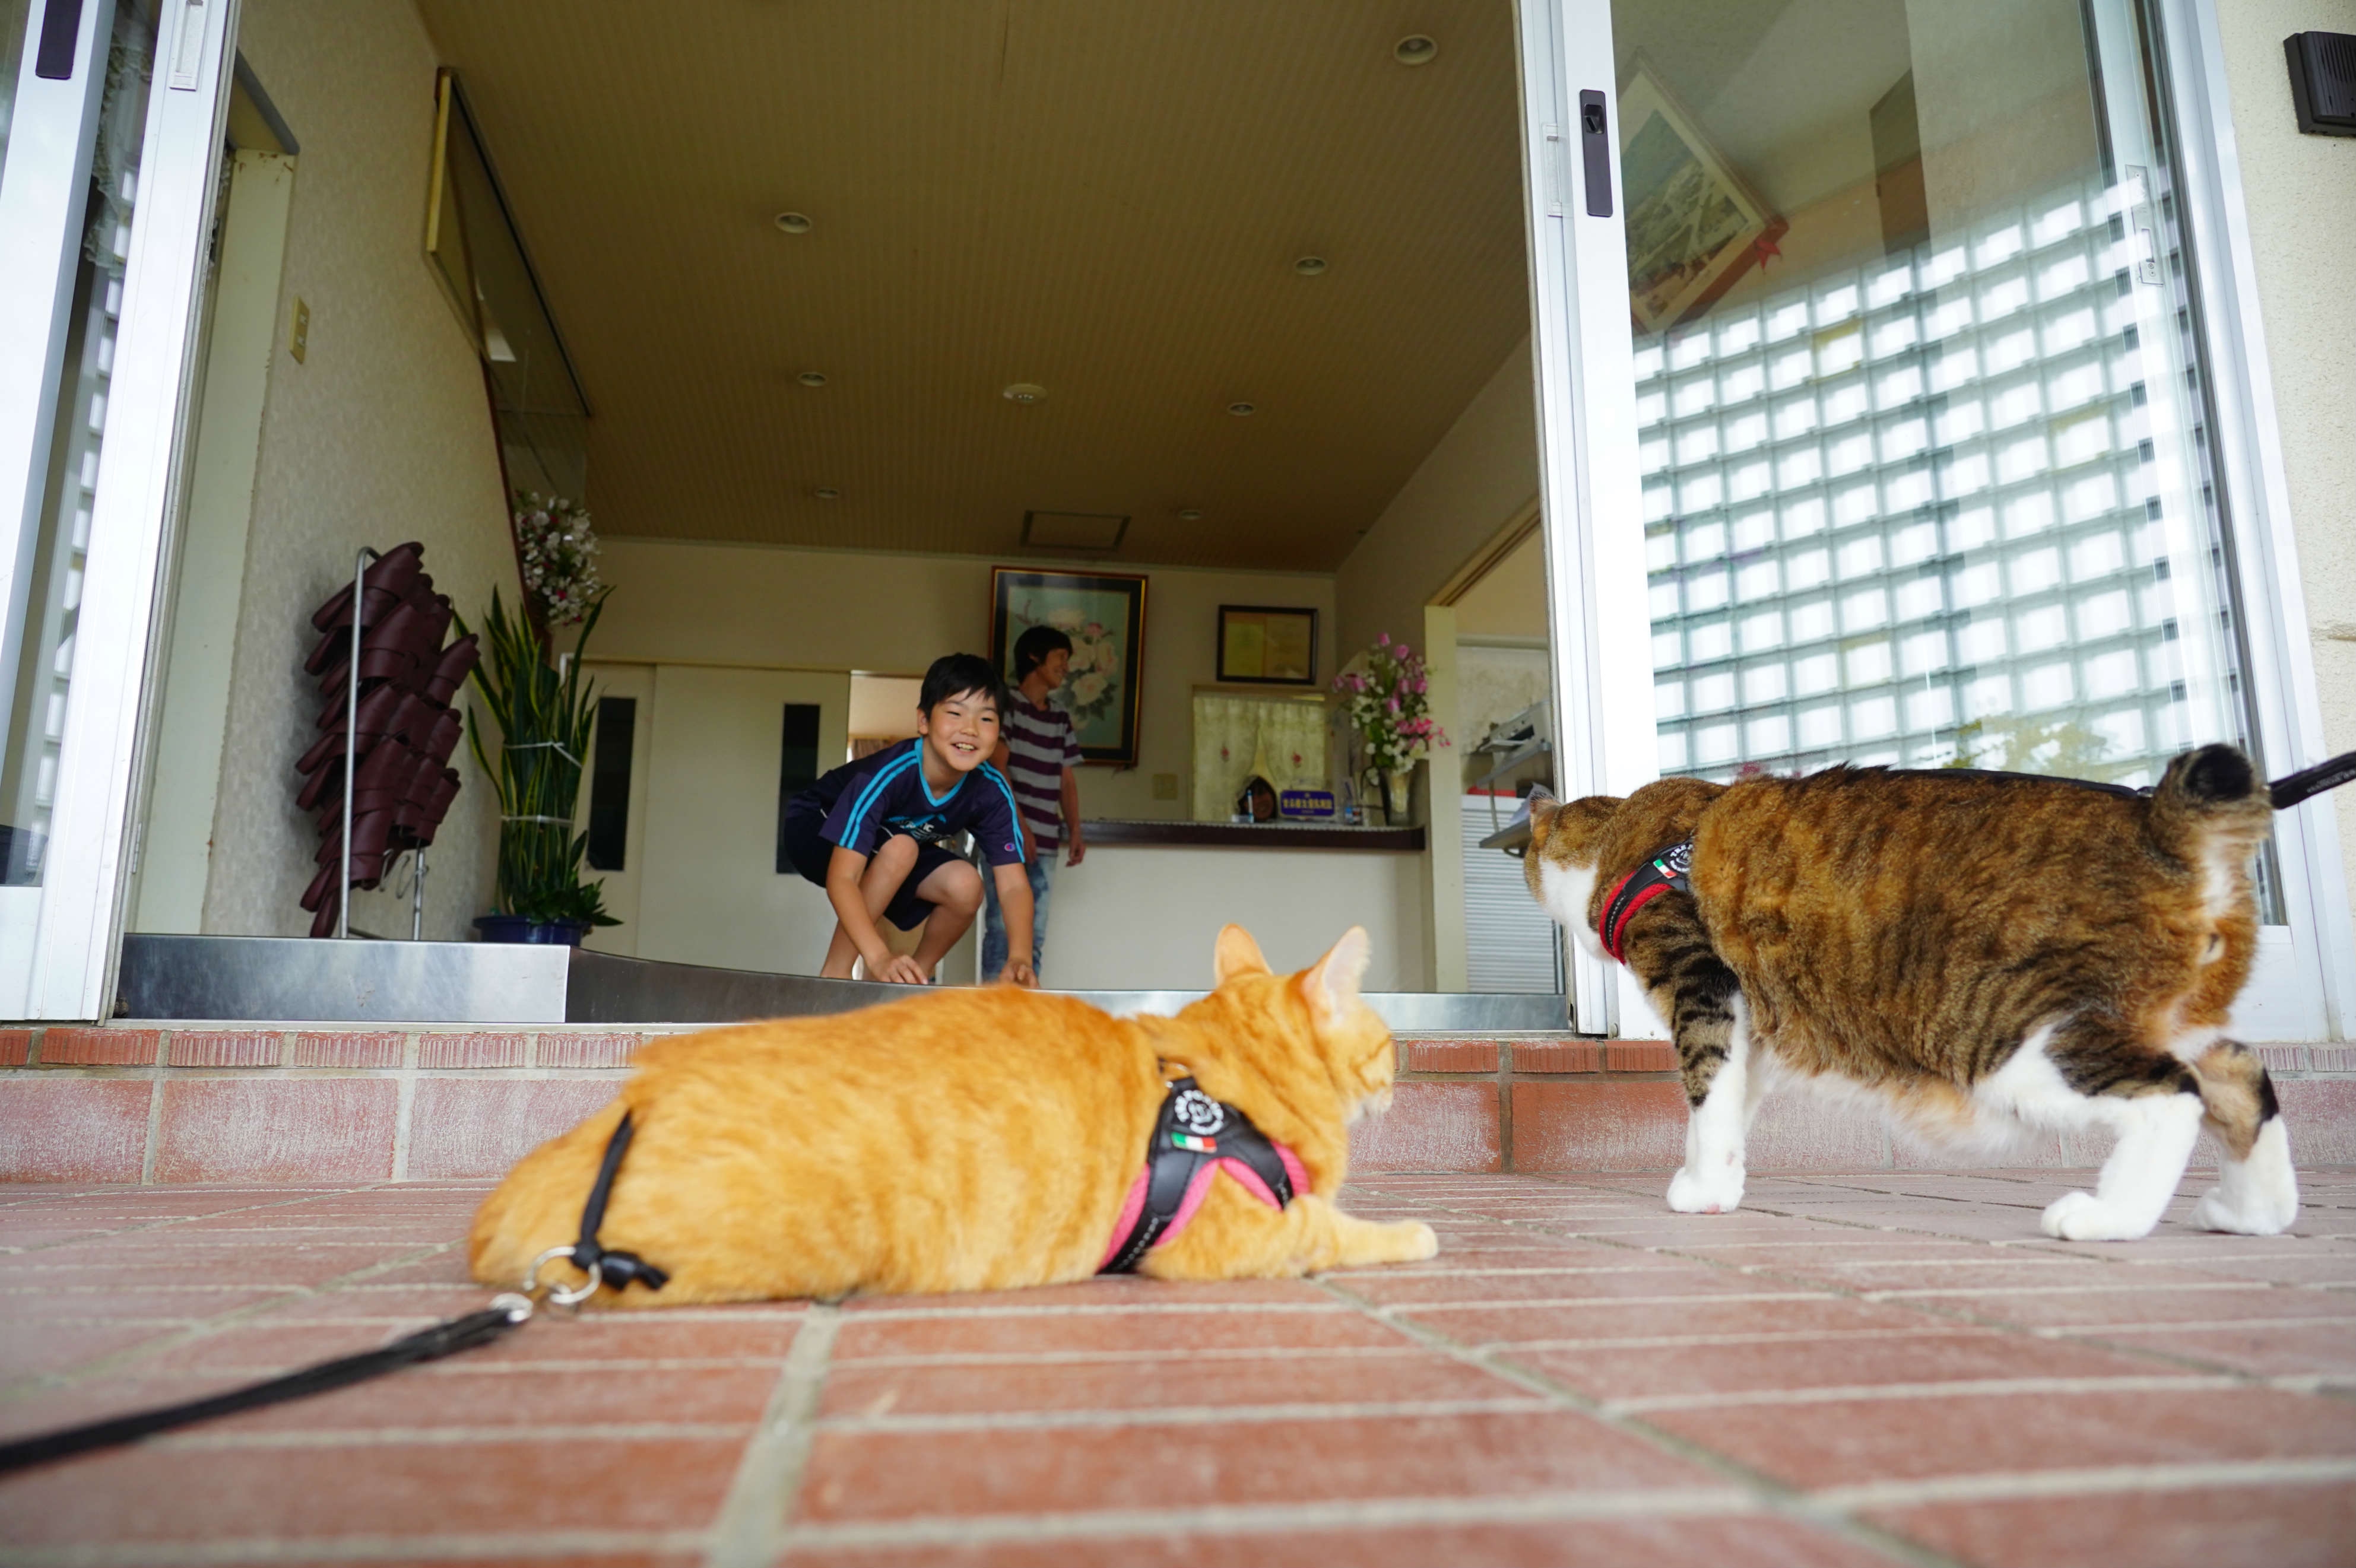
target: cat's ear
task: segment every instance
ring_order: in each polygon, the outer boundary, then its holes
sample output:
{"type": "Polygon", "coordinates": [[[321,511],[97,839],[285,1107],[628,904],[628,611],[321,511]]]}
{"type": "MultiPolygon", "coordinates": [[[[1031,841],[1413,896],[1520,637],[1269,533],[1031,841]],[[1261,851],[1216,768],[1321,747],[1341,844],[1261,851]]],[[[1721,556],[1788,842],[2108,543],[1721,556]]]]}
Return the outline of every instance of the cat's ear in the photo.
{"type": "Polygon", "coordinates": [[[1370,941],[1365,928],[1354,925],[1313,967],[1301,976],[1300,983],[1313,1009],[1326,1021],[1337,1020],[1357,1003],[1361,981],[1370,959],[1370,941]]]}
{"type": "Polygon", "coordinates": [[[1254,938],[1240,925],[1229,923],[1223,928],[1217,939],[1215,953],[1215,987],[1239,975],[1269,973],[1269,967],[1254,938]]]}

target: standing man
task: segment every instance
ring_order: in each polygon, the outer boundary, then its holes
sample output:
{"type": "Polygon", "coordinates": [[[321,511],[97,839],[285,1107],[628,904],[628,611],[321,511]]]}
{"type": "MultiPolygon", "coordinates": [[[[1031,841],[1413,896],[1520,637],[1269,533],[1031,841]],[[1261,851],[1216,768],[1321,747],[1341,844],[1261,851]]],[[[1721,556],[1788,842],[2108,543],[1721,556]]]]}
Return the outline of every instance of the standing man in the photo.
{"type": "MultiPolygon", "coordinates": [[[[1047,698],[1065,683],[1073,652],[1070,639],[1062,632],[1042,624],[1027,630],[1016,640],[1013,663],[1017,682],[1004,717],[1001,744],[993,759],[1011,783],[1031,852],[1025,858],[1031,890],[1031,968],[1036,975],[1044,954],[1048,898],[1055,857],[1069,825],[1068,865],[1077,866],[1085,855],[1075,768],[1082,759],[1067,713],[1046,706],[1047,698]]],[[[996,886],[985,881],[985,926],[981,961],[985,974],[998,974],[1009,961],[1009,936],[996,886]]]]}

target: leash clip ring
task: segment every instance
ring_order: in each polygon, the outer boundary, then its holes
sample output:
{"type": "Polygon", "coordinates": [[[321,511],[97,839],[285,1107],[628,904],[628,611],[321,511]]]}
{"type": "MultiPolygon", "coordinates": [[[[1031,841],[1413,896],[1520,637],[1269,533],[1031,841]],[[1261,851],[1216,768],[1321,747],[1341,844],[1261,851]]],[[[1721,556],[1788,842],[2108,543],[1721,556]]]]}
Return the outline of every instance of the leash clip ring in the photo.
{"type": "Polygon", "coordinates": [[[576,1249],[570,1243],[546,1249],[533,1260],[521,1288],[527,1296],[545,1288],[548,1301],[553,1306],[573,1307],[594,1295],[602,1284],[602,1264],[594,1261],[588,1266],[586,1280],[580,1286],[570,1289],[552,1284],[542,1288],[538,1278],[541,1269],[552,1260],[571,1257],[576,1249]]]}

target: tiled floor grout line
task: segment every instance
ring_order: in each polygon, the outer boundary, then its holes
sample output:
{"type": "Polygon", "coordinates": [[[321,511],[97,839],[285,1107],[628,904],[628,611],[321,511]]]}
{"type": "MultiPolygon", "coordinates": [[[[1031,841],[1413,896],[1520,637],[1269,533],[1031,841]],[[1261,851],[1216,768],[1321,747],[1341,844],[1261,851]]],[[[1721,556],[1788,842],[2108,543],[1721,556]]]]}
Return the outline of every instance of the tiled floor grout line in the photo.
{"type": "Polygon", "coordinates": [[[1921,1568],[1963,1568],[1955,1560],[1868,1522],[1813,1505],[1804,1493],[1751,1467],[1633,1415],[1620,1413],[1538,1371],[1522,1366],[1502,1351],[1471,1346],[1426,1325],[1397,1315],[1391,1307],[1366,1300],[1334,1282],[1320,1278],[1311,1282],[1387,1328],[1451,1358],[1481,1370],[1656,1448],[1709,1470],[1750,1493],[1763,1511],[1778,1513],[1813,1524],[1921,1568]]]}
{"type": "Polygon", "coordinates": [[[767,1568],[788,1548],[833,1349],[844,1315],[834,1306],[815,1302],[789,1349],[758,1427],[745,1445],[734,1477],[712,1525],[704,1561],[708,1568],[767,1568]]]}
{"type": "MultiPolygon", "coordinates": [[[[294,1195],[268,1201],[238,1205],[199,1215],[177,1215],[127,1226],[115,1231],[95,1230],[89,1235],[73,1237],[17,1249],[21,1255],[101,1241],[118,1241],[156,1231],[232,1215],[286,1208],[328,1197],[343,1197],[383,1188],[385,1183],[373,1183],[359,1187],[304,1189],[294,1195]]],[[[149,1190],[124,1186],[123,1189],[127,1192],[149,1190]]]]}
{"type": "Polygon", "coordinates": [[[795,1548],[951,1547],[1003,1543],[1029,1544],[1141,1537],[1165,1540],[1189,1536],[1232,1537],[1298,1531],[1372,1531],[1425,1525],[1473,1526],[1588,1520],[1717,1518],[1766,1512],[1738,1488],[1664,1488],[1579,1491],[1551,1490],[1466,1497],[1400,1496],[1286,1502],[931,1516],[807,1525],[795,1531],[795,1548]]]}
{"type": "Polygon", "coordinates": [[[273,1538],[126,1542],[102,1547],[0,1548],[0,1568],[199,1568],[212,1564],[241,1568],[253,1564],[338,1562],[407,1564],[441,1560],[485,1562],[546,1561],[567,1563],[626,1552],[651,1555],[695,1552],[702,1545],[702,1531],[663,1531],[538,1530],[527,1532],[422,1535],[360,1535],[289,1540],[273,1538]]]}
{"type": "Polygon", "coordinates": [[[344,1285],[435,1257],[459,1243],[413,1244],[412,1251],[313,1286],[292,1285],[285,1288],[291,1293],[282,1298],[249,1304],[195,1322],[178,1333],[161,1336],[68,1368],[19,1380],[0,1388],[0,1404],[112,1375],[150,1357],[190,1344],[261,1317],[294,1302],[337,1293],[344,1285]]]}

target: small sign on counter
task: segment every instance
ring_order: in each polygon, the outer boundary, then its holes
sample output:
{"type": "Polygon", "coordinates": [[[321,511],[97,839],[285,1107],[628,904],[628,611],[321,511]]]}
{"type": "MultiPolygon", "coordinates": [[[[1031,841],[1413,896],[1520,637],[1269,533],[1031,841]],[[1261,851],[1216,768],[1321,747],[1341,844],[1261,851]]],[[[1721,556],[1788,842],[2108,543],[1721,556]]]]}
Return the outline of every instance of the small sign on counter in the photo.
{"type": "Polygon", "coordinates": [[[1280,793],[1279,802],[1280,815],[1282,818],[1300,820],[1333,820],[1336,816],[1336,799],[1333,792],[1320,790],[1285,790],[1280,793]]]}

